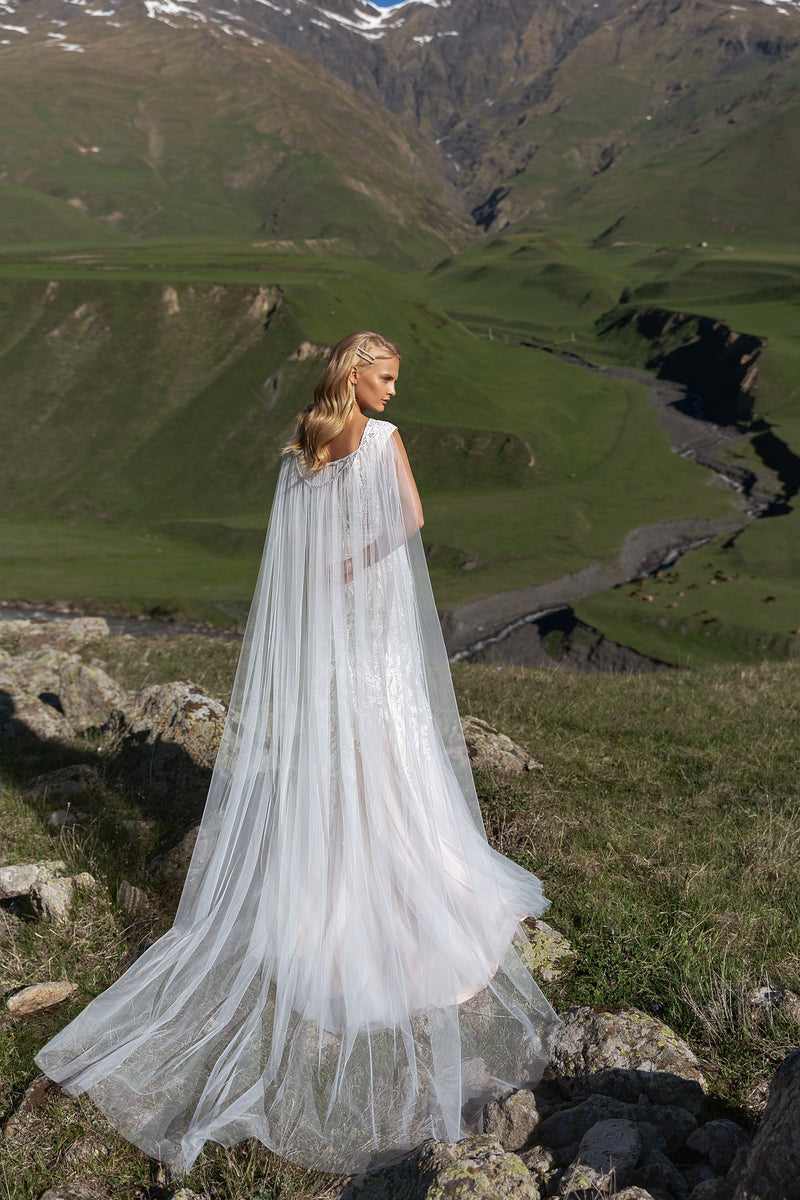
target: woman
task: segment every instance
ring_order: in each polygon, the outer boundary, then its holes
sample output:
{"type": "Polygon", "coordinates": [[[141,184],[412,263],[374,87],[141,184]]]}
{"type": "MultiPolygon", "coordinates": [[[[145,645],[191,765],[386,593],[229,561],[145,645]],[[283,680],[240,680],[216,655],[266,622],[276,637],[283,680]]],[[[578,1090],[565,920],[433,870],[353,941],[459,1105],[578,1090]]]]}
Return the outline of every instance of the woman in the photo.
{"type": "Polygon", "coordinates": [[[251,1135],[300,1165],[351,1173],[431,1136],[452,1141],[479,1125],[482,1103],[512,1086],[540,1078],[555,1017],[514,949],[519,919],[547,908],[538,879],[490,848],[485,838],[419,535],[423,514],[407,457],[395,426],[375,419],[394,395],[401,354],[390,341],[370,331],[351,334],[336,346],[285,452],[227,721],[200,832],[173,928],[41,1051],[37,1063],[69,1092],[87,1091],[126,1138],[178,1170],[187,1170],[208,1138],[229,1146],[251,1135]]]}

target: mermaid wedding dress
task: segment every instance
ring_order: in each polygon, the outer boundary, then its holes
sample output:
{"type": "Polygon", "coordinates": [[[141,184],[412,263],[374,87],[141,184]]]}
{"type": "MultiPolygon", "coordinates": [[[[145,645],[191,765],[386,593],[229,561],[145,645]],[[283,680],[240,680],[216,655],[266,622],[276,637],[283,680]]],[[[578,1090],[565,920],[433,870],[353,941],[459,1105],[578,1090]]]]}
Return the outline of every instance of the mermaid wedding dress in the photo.
{"type": "Polygon", "coordinates": [[[556,1018],[515,949],[519,920],[547,909],[538,879],[491,848],[485,838],[413,508],[390,423],[370,419],[356,452],[307,477],[294,456],[284,458],[225,729],[197,842],[173,928],[39,1053],[37,1063],[68,1092],[87,1092],[126,1139],[178,1170],[188,1170],[208,1138],[228,1146],[253,1136],[289,1160],[314,1168],[352,1173],[431,1136],[453,1142],[480,1123],[480,1106],[493,1095],[540,1078],[556,1018]]]}

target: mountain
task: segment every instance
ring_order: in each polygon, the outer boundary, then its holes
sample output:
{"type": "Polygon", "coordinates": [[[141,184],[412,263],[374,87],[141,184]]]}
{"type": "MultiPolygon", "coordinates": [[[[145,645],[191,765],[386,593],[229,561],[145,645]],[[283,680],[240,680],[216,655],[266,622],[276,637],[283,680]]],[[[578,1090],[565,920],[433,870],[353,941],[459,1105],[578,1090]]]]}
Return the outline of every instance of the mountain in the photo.
{"type": "Polygon", "coordinates": [[[419,258],[464,244],[482,231],[545,225],[612,240],[797,240],[796,183],[800,162],[797,139],[800,2],[707,0],[409,0],[383,10],[362,0],[66,0],[3,0],[0,10],[0,94],[5,118],[0,140],[1,242],[109,235],[343,238],[351,249],[419,258]]]}

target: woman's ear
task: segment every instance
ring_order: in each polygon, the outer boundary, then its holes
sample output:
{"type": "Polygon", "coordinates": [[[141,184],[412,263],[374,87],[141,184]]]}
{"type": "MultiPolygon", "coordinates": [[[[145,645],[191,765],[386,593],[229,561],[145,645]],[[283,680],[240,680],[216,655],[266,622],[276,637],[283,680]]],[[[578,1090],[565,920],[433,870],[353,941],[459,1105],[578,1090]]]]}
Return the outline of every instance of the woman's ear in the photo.
{"type": "Polygon", "coordinates": [[[350,382],[354,384],[357,382],[358,376],[358,368],[354,365],[351,369],[349,377],[350,382]]]}

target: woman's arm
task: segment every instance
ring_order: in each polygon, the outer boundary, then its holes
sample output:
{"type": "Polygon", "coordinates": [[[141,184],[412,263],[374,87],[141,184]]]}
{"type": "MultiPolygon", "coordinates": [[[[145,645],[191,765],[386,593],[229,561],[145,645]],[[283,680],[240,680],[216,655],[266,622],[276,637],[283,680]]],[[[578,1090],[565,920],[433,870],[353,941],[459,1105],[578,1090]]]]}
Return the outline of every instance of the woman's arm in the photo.
{"type": "Polygon", "coordinates": [[[421,529],[424,523],[423,511],[419,495],[404,445],[400,436],[399,431],[395,430],[392,436],[396,446],[407,486],[407,494],[413,508],[417,529],[421,529]]]}

